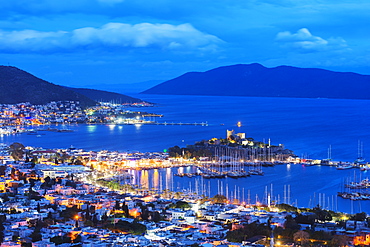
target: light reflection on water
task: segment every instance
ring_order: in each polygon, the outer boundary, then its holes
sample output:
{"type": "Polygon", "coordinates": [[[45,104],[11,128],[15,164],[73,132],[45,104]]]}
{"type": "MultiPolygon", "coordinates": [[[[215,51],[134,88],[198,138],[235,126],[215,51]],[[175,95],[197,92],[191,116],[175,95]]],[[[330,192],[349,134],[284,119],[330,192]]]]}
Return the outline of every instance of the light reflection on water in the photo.
{"type": "Polygon", "coordinates": [[[108,126],[110,131],[113,132],[116,126],[117,125],[111,124],[109,125],[108,126]]]}
{"type": "Polygon", "coordinates": [[[336,170],[335,167],[319,166],[306,167],[299,164],[288,164],[264,168],[265,176],[254,176],[236,179],[231,178],[213,179],[205,179],[200,176],[186,177],[188,176],[181,177],[173,175],[179,173],[194,173],[199,172],[198,168],[192,166],[176,168],[168,168],[139,171],[135,170],[130,172],[135,175],[132,183],[142,188],[147,188],[159,191],[168,190],[174,191],[189,192],[212,197],[217,194],[222,194],[228,197],[229,201],[235,200],[253,203],[267,203],[267,198],[270,197],[272,202],[285,203],[290,203],[294,206],[303,207],[313,207],[319,204],[325,208],[331,210],[336,210],[351,213],[369,211],[369,206],[366,201],[357,201],[355,202],[337,197],[336,193],[341,191],[342,181],[338,176],[338,174],[353,176],[353,171],[348,172],[336,170]]]}
{"type": "Polygon", "coordinates": [[[134,127],[135,125],[135,129],[137,133],[140,133],[140,130],[142,126],[142,124],[135,124],[134,127]]]}
{"type": "Polygon", "coordinates": [[[149,189],[154,186],[149,186],[149,179],[148,172],[149,174],[148,170],[143,170],[142,172],[141,170],[141,175],[140,182],[141,188],[145,189],[149,189]]]}
{"type": "Polygon", "coordinates": [[[160,186],[159,188],[160,179],[159,176],[160,178],[160,172],[159,174],[158,169],[154,169],[153,172],[153,188],[157,190],[159,190],[160,186]]]}
{"type": "Polygon", "coordinates": [[[86,129],[88,133],[92,133],[96,132],[97,128],[97,125],[88,125],[87,124],[86,129]]]}

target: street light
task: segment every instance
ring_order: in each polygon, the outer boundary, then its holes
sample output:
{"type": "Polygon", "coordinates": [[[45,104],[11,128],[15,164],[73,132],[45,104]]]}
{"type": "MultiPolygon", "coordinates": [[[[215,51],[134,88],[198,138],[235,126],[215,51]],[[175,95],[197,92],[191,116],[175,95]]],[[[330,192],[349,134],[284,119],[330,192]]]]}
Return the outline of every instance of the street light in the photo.
{"type": "Polygon", "coordinates": [[[75,217],[74,215],[75,222],[75,226],[76,228],[79,227],[78,221],[80,217],[78,216],[80,215],[76,215],[75,217]]]}

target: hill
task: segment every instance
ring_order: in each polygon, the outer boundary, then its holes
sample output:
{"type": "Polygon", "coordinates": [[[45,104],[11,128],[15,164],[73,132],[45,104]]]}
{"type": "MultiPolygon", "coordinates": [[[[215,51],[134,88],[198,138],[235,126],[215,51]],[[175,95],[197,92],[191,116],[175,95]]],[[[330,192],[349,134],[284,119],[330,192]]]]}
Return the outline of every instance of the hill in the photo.
{"type": "Polygon", "coordinates": [[[64,101],[68,100],[80,102],[81,106],[85,106],[96,105],[95,101],[83,95],[68,89],[62,86],[56,85],[41,79],[27,72],[12,66],[0,66],[0,103],[7,104],[14,104],[24,102],[29,102],[33,104],[45,104],[52,101],[64,101]]]}
{"type": "Polygon", "coordinates": [[[273,97],[321,98],[365,99],[370,99],[370,76],[347,72],[335,72],[323,69],[307,68],[301,68],[286,66],[281,66],[273,68],[267,68],[259,64],[240,64],[216,68],[205,72],[190,72],[173,79],[169,80],[142,92],[145,94],[162,94],[185,95],[205,95],[238,96],[273,97]]]}
{"type": "Polygon", "coordinates": [[[84,95],[89,98],[96,101],[108,102],[113,101],[111,102],[122,103],[138,103],[143,102],[143,100],[118,93],[110,92],[101,90],[82,88],[75,88],[65,87],[68,89],[76,92],[80,94],[84,95]]]}
{"type": "Polygon", "coordinates": [[[142,102],[142,100],[121,94],[98,90],[90,89],[69,88],[48,82],[18,68],[11,66],[0,66],[0,104],[13,104],[25,102],[29,102],[33,104],[45,104],[54,101],[79,101],[81,106],[83,107],[96,105],[97,101],[101,100],[108,101],[113,101],[125,103],[131,103],[142,102]]]}

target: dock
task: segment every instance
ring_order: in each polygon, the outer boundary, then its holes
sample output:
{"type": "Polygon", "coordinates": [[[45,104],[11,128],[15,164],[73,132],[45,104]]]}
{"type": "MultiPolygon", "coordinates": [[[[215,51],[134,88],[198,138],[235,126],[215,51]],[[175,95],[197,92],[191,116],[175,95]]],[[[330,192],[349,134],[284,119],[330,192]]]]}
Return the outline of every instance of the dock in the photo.
{"type": "Polygon", "coordinates": [[[113,124],[120,125],[185,125],[204,126],[208,126],[208,122],[195,122],[191,123],[175,122],[158,122],[154,121],[136,120],[129,120],[131,121],[117,122],[113,124]]]}
{"type": "Polygon", "coordinates": [[[196,123],[198,122],[192,123],[186,123],[178,122],[180,123],[170,122],[155,122],[152,124],[159,125],[193,125],[208,126],[208,123],[206,122],[202,122],[196,123]]]}

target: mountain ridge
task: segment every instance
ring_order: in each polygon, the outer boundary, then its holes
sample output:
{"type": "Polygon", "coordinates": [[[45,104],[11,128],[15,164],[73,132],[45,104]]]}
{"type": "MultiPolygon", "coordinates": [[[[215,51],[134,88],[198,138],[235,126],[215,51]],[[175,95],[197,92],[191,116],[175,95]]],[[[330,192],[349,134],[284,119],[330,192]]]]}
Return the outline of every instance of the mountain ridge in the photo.
{"type": "Polygon", "coordinates": [[[370,99],[370,76],[349,72],[337,72],[323,69],[313,68],[301,68],[283,65],[271,68],[264,67],[263,65],[256,63],[251,64],[240,64],[224,66],[216,68],[203,72],[189,72],[155,86],[142,92],[144,94],[163,94],[186,95],[242,96],[259,97],[286,97],[309,98],[332,98],[355,99],[370,99]]]}
{"type": "Polygon", "coordinates": [[[35,76],[30,73],[13,66],[8,66],[0,65],[0,104],[14,104],[26,102],[29,102],[36,105],[48,103],[52,101],[79,101],[81,106],[86,107],[95,105],[99,99],[104,99],[108,101],[120,100],[123,101],[126,99],[131,103],[142,102],[142,100],[121,94],[104,91],[100,90],[96,90],[91,93],[92,89],[84,89],[86,90],[65,87],[63,86],[54,84],[35,76]],[[101,93],[99,98],[99,92],[101,93]]]}

